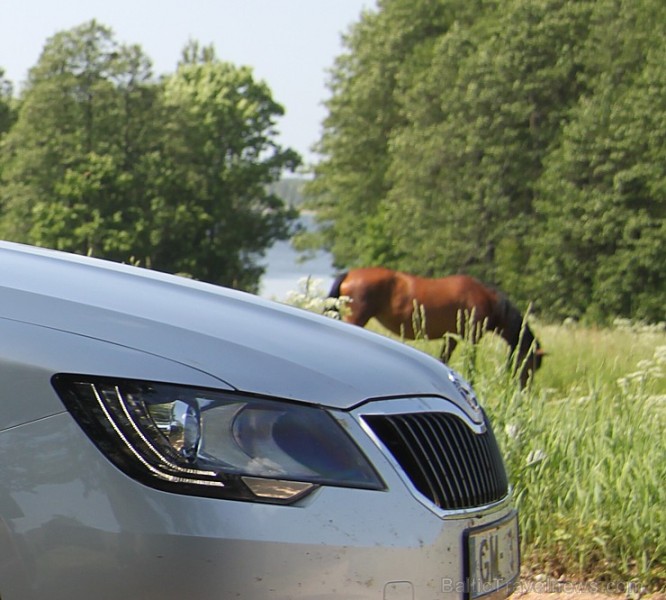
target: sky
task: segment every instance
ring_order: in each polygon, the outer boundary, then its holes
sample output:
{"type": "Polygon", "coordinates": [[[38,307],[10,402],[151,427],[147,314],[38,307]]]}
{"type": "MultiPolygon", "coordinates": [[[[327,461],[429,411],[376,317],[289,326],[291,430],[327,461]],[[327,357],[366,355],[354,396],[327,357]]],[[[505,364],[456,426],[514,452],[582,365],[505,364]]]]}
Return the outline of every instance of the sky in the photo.
{"type": "Polygon", "coordinates": [[[360,16],[363,10],[376,8],[374,0],[155,0],[0,0],[0,67],[17,89],[26,78],[29,69],[36,64],[47,39],[59,31],[70,29],[93,19],[113,30],[117,42],[140,45],[153,64],[156,75],[174,72],[182,50],[189,40],[196,40],[202,45],[213,44],[219,59],[253,69],[255,79],[265,81],[271,90],[273,98],[285,108],[286,115],[278,122],[278,142],[299,152],[307,165],[315,163],[318,157],[310,150],[321,134],[321,124],[326,114],[323,103],[330,95],[326,84],[329,70],[343,50],[341,37],[360,16]]]}

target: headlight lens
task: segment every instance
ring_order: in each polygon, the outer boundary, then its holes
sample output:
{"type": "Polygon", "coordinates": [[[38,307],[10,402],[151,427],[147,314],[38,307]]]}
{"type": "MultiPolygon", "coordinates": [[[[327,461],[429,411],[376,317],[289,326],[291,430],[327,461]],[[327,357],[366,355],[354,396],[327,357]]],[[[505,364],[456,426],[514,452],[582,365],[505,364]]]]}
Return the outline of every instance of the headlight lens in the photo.
{"type": "Polygon", "coordinates": [[[322,484],[370,489],[384,489],[383,484],[364,455],[332,415],[322,408],[274,400],[167,384],[63,375],[54,376],[54,386],[68,409],[100,450],[127,474],[160,489],[177,492],[234,499],[286,503],[294,502],[322,484]]]}

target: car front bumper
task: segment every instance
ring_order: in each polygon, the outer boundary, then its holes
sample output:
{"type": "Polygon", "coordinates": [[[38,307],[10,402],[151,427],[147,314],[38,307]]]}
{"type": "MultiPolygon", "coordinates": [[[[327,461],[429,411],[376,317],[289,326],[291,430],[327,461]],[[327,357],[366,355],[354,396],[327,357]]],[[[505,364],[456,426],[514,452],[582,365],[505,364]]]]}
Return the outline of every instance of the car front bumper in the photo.
{"type": "MultiPolygon", "coordinates": [[[[0,432],[0,582],[2,600],[73,600],[139,598],[143,600],[181,598],[193,600],[248,599],[351,599],[425,600],[463,598],[466,594],[466,532],[497,521],[513,512],[507,501],[485,508],[442,515],[416,500],[412,492],[373,443],[364,449],[387,483],[387,492],[323,487],[291,507],[205,498],[168,493],[147,487],[119,472],[86,437],[67,412],[0,432]]],[[[509,588],[500,590],[499,595],[506,596],[509,588]]]]}

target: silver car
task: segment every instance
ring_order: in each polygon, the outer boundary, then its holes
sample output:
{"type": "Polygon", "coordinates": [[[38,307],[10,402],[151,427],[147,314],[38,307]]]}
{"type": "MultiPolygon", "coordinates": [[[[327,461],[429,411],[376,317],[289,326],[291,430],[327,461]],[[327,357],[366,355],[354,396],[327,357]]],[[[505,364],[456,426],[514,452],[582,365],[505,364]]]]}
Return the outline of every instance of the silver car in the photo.
{"type": "Polygon", "coordinates": [[[357,327],[227,289],[133,267],[0,241],[0,599],[5,600],[159,600],[294,599],[422,600],[506,597],[520,572],[518,528],[502,458],[488,421],[471,390],[456,373],[427,355],[357,327]]]}

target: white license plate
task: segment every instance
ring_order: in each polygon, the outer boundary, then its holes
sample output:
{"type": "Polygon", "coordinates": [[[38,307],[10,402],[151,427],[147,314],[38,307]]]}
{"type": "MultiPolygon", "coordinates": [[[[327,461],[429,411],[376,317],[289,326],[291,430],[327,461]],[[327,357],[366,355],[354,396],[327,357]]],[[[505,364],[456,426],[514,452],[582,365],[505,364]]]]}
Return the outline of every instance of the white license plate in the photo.
{"type": "Polygon", "coordinates": [[[471,529],[466,532],[468,557],[467,566],[469,598],[474,599],[496,591],[513,583],[518,577],[520,568],[519,537],[517,515],[515,512],[500,521],[477,528],[471,529]]]}

